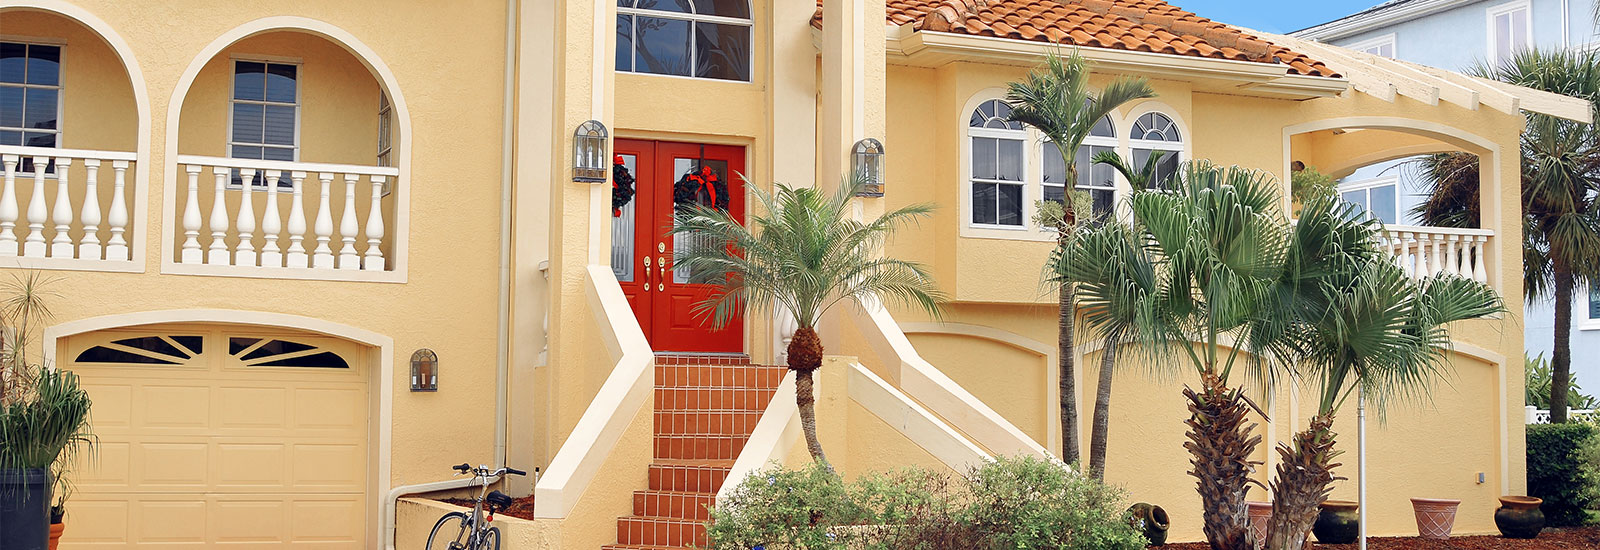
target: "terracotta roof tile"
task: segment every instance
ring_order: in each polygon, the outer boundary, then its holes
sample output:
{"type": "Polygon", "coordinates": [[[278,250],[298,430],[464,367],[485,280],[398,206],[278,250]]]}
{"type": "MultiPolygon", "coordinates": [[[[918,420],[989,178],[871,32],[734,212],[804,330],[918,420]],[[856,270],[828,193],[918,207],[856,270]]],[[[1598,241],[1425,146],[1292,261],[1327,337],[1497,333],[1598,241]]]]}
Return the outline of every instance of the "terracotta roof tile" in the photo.
{"type": "MultiPolygon", "coordinates": [[[[1288,65],[1290,73],[1309,76],[1338,77],[1337,73],[1319,61],[1251,35],[1239,29],[1201,17],[1160,0],[886,0],[886,20],[895,25],[910,25],[919,30],[948,32],[1040,42],[1059,42],[1067,45],[1164,53],[1190,56],[1288,65]]],[[[820,27],[822,0],[818,0],[813,24],[820,27]]]]}

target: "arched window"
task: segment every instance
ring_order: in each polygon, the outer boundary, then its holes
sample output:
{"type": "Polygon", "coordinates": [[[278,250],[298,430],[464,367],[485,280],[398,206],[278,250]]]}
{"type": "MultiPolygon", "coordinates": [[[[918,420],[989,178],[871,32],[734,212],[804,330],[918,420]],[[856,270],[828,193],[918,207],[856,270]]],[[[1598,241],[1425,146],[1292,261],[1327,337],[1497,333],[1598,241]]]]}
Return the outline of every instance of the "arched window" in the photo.
{"type": "Polygon", "coordinates": [[[750,77],[753,20],[748,0],[618,0],[616,66],[618,71],[738,81],[748,81],[750,77]]]}
{"type": "Polygon", "coordinates": [[[968,132],[970,144],[972,224],[977,225],[1016,227],[1024,227],[1025,175],[1025,161],[1024,146],[1028,135],[1021,123],[1008,120],[1012,109],[1001,100],[988,100],[975,109],[970,118],[968,132]]]}
{"type": "MultiPolygon", "coordinates": [[[[1116,181],[1116,171],[1109,165],[1097,165],[1092,163],[1093,156],[1103,152],[1115,152],[1117,145],[1115,129],[1110,117],[1103,117],[1091,130],[1090,134],[1075,154],[1074,163],[1079,177],[1075,189],[1089,193],[1093,202],[1093,213],[1097,218],[1109,214],[1115,205],[1116,181]]],[[[1056,144],[1046,139],[1043,144],[1043,195],[1045,200],[1061,202],[1065,197],[1065,183],[1068,177],[1066,164],[1056,144]]]]}
{"type": "Polygon", "coordinates": [[[1184,148],[1181,132],[1176,123],[1167,115],[1157,112],[1149,112],[1137,118],[1130,131],[1130,142],[1134,169],[1142,168],[1156,151],[1162,151],[1151,185],[1164,188],[1168,179],[1175,174],[1179,166],[1184,148]]]}

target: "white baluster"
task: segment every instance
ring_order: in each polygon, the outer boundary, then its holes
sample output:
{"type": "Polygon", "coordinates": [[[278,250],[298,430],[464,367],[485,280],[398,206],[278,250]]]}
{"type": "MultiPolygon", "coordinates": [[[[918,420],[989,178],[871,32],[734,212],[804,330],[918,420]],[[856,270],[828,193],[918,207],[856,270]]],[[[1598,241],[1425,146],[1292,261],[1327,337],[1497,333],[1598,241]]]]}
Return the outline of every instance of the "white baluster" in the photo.
{"type": "Polygon", "coordinates": [[[282,222],[278,204],[279,182],[282,174],[280,170],[266,170],[267,199],[261,227],[265,241],[261,254],[261,267],[283,267],[283,256],[280,239],[282,226],[282,222]]]}
{"type": "Polygon", "coordinates": [[[340,224],[341,245],[338,256],[338,268],[348,270],[360,269],[360,258],[355,247],[356,237],[359,227],[356,219],[355,198],[356,184],[360,176],[356,174],[344,174],[345,189],[344,194],[344,206],[340,224]]]}
{"type": "Polygon", "coordinates": [[[1411,256],[1412,234],[1408,232],[1403,232],[1399,234],[1400,244],[1400,251],[1399,256],[1403,270],[1408,276],[1415,278],[1416,274],[1414,258],[1411,256]]]}
{"type": "Polygon", "coordinates": [[[330,210],[330,192],[334,174],[325,172],[319,173],[320,191],[320,204],[314,224],[316,244],[312,260],[312,267],[319,269],[333,269],[335,257],[329,246],[329,242],[333,228],[330,210]]]}
{"type": "Polygon", "coordinates": [[[226,242],[226,235],[228,228],[228,218],[225,205],[226,200],[226,188],[230,174],[230,169],[214,165],[212,169],[214,176],[214,195],[212,201],[212,208],[209,221],[212,237],[206,256],[206,264],[227,265],[231,263],[226,242]]]}
{"type": "Polygon", "coordinates": [[[198,239],[201,221],[198,192],[198,178],[203,166],[190,164],[184,167],[187,174],[187,195],[185,201],[185,207],[182,221],[185,238],[181,246],[180,263],[201,263],[203,255],[198,239]]]}
{"type": "Polygon", "coordinates": [[[1481,283],[1488,284],[1486,260],[1486,252],[1488,236],[1479,235],[1474,238],[1474,253],[1473,279],[1481,283]]]}
{"type": "Polygon", "coordinates": [[[288,227],[290,243],[286,259],[288,268],[305,268],[309,266],[309,259],[303,244],[303,240],[307,229],[303,206],[303,197],[302,192],[306,173],[302,171],[291,172],[292,188],[291,202],[288,227]]]}
{"type": "Polygon", "coordinates": [[[54,224],[55,233],[50,242],[49,256],[55,258],[74,258],[74,246],[70,235],[71,225],[73,219],[68,181],[69,177],[69,171],[72,159],[65,157],[56,157],[57,187],[55,199],[52,209],[52,220],[54,224]]]}
{"type": "Polygon", "coordinates": [[[5,173],[3,193],[0,193],[0,255],[7,256],[15,256],[19,254],[18,244],[14,229],[19,214],[15,188],[15,172],[21,160],[18,155],[4,155],[0,160],[3,164],[5,173]]]}
{"type": "Polygon", "coordinates": [[[1444,235],[1445,242],[1444,244],[1446,252],[1444,264],[1444,273],[1455,275],[1460,274],[1457,258],[1457,235],[1444,235]]]}
{"type": "Polygon", "coordinates": [[[43,234],[44,225],[47,215],[44,197],[45,189],[45,177],[49,159],[44,157],[33,157],[34,182],[27,212],[28,230],[23,247],[23,255],[29,257],[46,257],[46,244],[43,234]]]}
{"type": "Polygon", "coordinates": [[[1460,261],[1458,273],[1460,276],[1469,278],[1473,276],[1472,240],[1472,236],[1468,235],[1463,235],[1459,237],[1459,255],[1460,261]]]}
{"type": "Polygon", "coordinates": [[[257,254],[253,242],[256,225],[255,213],[253,206],[253,182],[257,170],[250,168],[243,168],[241,172],[241,199],[238,207],[236,219],[236,228],[238,236],[234,265],[251,266],[257,266],[257,254]]]}
{"type": "Polygon", "coordinates": [[[118,160],[113,162],[114,175],[113,180],[113,196],[107,220],[109,227],[110,235],[105,251],[107,260],[127,261],[131,259],[124,235],[129,222],[125,192],[125,177],[130,161],[118,160]]]}
{"type": "Polygon", "coordinates": [[[1430,263],[1429,272],[1430,276],[1438,275],[1442,273],[1441,249],[1440,243],[1441,235],[1437,234],[1431,234],[1429,240],[1431,246],[1431,250],[1429,255],[1430,263]]]}
{"type": "Polygon", "coordinates": [[[385,228],[381,207],[382,190],[387,177],[380,175],[371,176],[372,185],[369,210],[365,231],[365,235],[367,239],[367,249],[364,256],[363,269],[369,271],[384,271],[386,267],[381,248],[381,243],[385,228]]]}
{"type": "Polygon", "coordinates": [[[80,216],[84,231],[82,242],[78,246],[78,258],[97,260],[102,259],[102,249],[98,234],[101,217],[97,186],[98,170],[100,163],[99,159],[83,159],[86,172],[86,189],[84,201],[81,209],[80,216]]]}

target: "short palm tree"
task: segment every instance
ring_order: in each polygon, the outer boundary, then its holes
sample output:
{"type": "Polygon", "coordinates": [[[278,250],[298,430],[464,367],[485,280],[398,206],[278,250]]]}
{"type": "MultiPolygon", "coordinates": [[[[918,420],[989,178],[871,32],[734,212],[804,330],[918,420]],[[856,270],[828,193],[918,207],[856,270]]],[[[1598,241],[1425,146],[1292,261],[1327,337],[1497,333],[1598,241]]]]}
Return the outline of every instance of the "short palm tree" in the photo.
{"type": "MultiPolygon", "coordinates": [[[[1155,97],[1155,93],[1145,78],[1118,77],[1096,94],[1089,86],[1090,69],[1085,59],[1075,51],[1065,58],[1056,52],[1049,53],[1044,64],[1032,72],[1023,80],[1010,83],[1006,99],[1012,110],[1010,118],[1036,128],[1057,146],[1067,169],[1065,189],[1075,189],[1078,179],[1074,156],[1096,124],[1108,114],[1125,104],[1140,99],[1155,97]]],[[[1072,285],[1058,285],[1058,351],[1063,447],[1062,458],[1069,463],[1079,460],[1078,421],[1075,381],[1074,306],[1072,285]]],[[[1062,201],[1062,215],[1056,222],[1059,243],[1065,244],[1078,226],[1074,200],[1062,201]]]]}
{"type": "Polygon", "coordinates": [[[884,242],[896,229],[932,212],[928,205],[913,205],[890,211],[869,222],[852,219],[850,202],[866,181],[855,177],[831,194],[817,189],[775,185],[775,193],[747,185],[760,206],[746,227],[724,210],[697,205],[680,210],[673,233],[690,235],[706,245],[678,250],[675,264],[691,272],[691,282],[715,284],[717,288],[707,299],[695,305],[695,313],[720,328],[742,311],[763,311],[778,306],[799,326],[788,347],[787,367],[796,373],[796,397],[809,452],[815,461],[827,462],[816,432],[812,373],[823,363],[823,347],[814,327],[832,307],[846,300],[886,300],[938,315],[942,295],[922,265],[879,255],[884,242]]]}

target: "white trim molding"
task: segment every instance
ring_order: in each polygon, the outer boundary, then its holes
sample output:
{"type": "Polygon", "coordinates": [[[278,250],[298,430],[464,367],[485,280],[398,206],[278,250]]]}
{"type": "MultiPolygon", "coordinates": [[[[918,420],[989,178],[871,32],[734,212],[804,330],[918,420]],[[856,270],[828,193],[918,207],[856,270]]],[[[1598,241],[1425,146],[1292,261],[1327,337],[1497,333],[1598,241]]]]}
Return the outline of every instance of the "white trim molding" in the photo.
{"type": "Polygon", "coordinates": [[[1475,2],[1481,0],[1415,0],[1398,4],[1390,8],[1369,10],[1364,12],[1290,33],[1296,37],[1325,42],[1400,23],[1475,2]]]}

